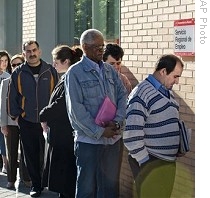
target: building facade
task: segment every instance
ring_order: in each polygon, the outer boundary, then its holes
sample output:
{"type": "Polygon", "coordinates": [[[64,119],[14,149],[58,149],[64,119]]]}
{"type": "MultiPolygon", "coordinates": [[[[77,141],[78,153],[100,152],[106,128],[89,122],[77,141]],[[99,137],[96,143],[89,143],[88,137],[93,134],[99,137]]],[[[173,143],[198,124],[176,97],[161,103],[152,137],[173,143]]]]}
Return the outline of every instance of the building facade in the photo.
{"type": "MultiPolygon", "coordinates": [[[[145,78],[149,74],[153,72],[155,63],[160,56],[167,53],[174,53],[174,21],[184,19],[190,19],[195,18],[195,0],[116,0],[118,1],[110,0],[77,0],[73,1],[69,0],[20,0],[16,1],[12,0],[0,0],[0,49],[6,49],[12,55],[21,51],[22,42],[29,39],[34,39],[38,41],[42,50],[42,56],[44,60],[51,62],[51,51],[57,44],[66,44],[71,45],[78,44],[78,39],[83,31],[88,28],[95,28],[100,30],[105,36],[106,42],[115,42],[120,44],[124,50],[125,54],[123,58],[124,67],[123,71],[129,78],[134,86],[145,78]]],[[[181,118],[185,121],[188,127],[192,129],[191,145],[191,150],[186,156],[182,157],[177,160],[177,172],[172,198],[188,198],[195,197],[195,103],[195,56],[181,56],[184,63],[184,70],[181,78],[179,84],[174,86],[175,95],[180,105],[181,118]]],[[[135,189],[133,185],[133,178],[127,160],[127,151],[124,147],[124,152],[120,180],[120,191],[121,197],[126,198],[135,197],[135,189]]]]}

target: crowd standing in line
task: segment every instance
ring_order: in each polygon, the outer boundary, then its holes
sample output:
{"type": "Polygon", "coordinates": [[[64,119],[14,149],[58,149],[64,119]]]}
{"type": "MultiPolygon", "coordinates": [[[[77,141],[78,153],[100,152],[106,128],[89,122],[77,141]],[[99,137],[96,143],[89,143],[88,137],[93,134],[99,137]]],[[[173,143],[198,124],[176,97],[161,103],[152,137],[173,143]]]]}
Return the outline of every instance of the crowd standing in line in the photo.
{"type": "Polygon", "coordinates": [[[29,175],[31,179],[32,183],[30,194],[31,197],[36,197],[40,196],[43,189],[41,185],[42,174],[44,157],[44,148],[45,142],[43,134],[43,130],[40,123],[39,117],[39,113],[48,103],[52,92],[54,88],[58,81],[58,77],[57,72],[52,65],[47,63],[41,59],[41,50],[37,41],[30,40],[24,43],[22,48],[24,57],[26,61],[13,72],[11,76],[11,80],[9,84],[8,95],[8,106],[7,110],[10,117],[17,122],[20,130],[20,135],[23,147],[24,155],[26,161],[26,165],[29,175]]]}
{"type": "Polygon", "coordinates": [[[75,198],[76,177],[77,173],[76,164],[76,159],[74,153],[74,144],[73,129],[70,123],[67,112],[66,107],[64,87],[64,81],[66,72],[69,67],[73,64],[79,61],[82,55],[82,50],[79,48],[71,48],[66,45],[59,45],[52,50],[53,65],[57,71],[61,76],[59,82],[55,87],[53,92],[50,98],[49,104],[41,110],[40,115],[40,121],[43,127],[43,131],[48,131],[48,138],[49,146],[46,165],[45,166],[43,178],[43,186],[48,187],[48,190],[54,191],[59,193],[59,197],[66,198],[75,198]]]}
{"type": "MultiPolygon", "coordinates": [[[[43,188],[47,186],[49,190],[59,192],[59,197],[74,197],[76,186],[76,178],[77,174],[74,150],[73,136],[75,133],[69,121],[69,118],[65,111],[61,111],[61,109],[66,109],[64,97],[64,85],[65,75],[63,75],[71,65],[79,61],[84,51],[85,53],[83,59],[89,60],[94,66],[95,71],[100,72],[95,77],[100,77],[100,82],[104,81],[106,85],[101,87],[99,99],[100,97],[100,103],[105,95],[109,95],[115,104],[119,104],[117,108],[117,114],[116,118],[105,126],[101,127],[96,125],[100,133],[97,138],[98,140],[93,139],[90,145],[99,145],[95,152],[101,150],[101,159],[108,155],[113,164],[107,167],[102,165],[100,161],[100,171],[101,177],[107,176],[103,178],[97,177],[96,185],[99,186],[99,192],[95,192],[96,196],[102,193],[106,193],[106,196],[119,197],[119,177],[122,158],[122,150],[123,144],[121,134],[124,126],[126,100],[125,95],[125,89],[117,73],[106,64],[102,62],[104,50],[104,43],[103,36],[98,30],[91,30],[89,35],[82,37],[81,36],[83,51],[76,46],[71,48],[66,45],[56,46],[52,52],[55,67],[58,73],[51,71],[54,77],[46,87],[47,93],[42,102],[35,107],[36,99],[33,90],[31,94],[29,89],[35,89],[40,82],[39,76],[43,75],[46,71],[47,65],[41,58],[41,50],[37,41],[28,41],[23,44],[23,55],[17,54],[11,58],[12,68],[10,64],[10,58],[8,53],[8,61],[3,59],[1,62],[8,62],[8,67],[2,66],[10,72],[15,71],[12,76],[3,81],[0,88],[2,96],[1,107],[1,116],[1,124],[7,145],[8,171],[8,182],[6,187],[14,190],[17,172],[18,148],[19,134],[22,141],[20,145],[21,152],[20,165],[20,177],[26,186],[31,186],[30,197],[39,197],[43,188]],[[51,129],[48,135],[49,147],[43,177],[42,179],[44,143],[42,132],[51,129]],[[103,170],[107,172],[115,166],[117,170],[113,178],[113,171],[108,175],[103,170]],[[45,108],[43,103],[46,102],[54,87],[54,90],[48,104],[45,108]],[[41,110],[40,106],[44,107],[40,113],[40,120],[36,114],[41,110]],[[58,76],[61,76],[59,83],[55,86],[58,76]],[[117,90],[113,89],[116,81],[117,83],[117,90]],[[58,116],[59,109],[63,115],[58,116]],[[57,113],[50,113],[55,110],[57,113]],[[27,168],[24,167],[26,161],[27,168]],[[103,44],[98,46],[99,42],[103,44]],[[6,110],[6,101],[8,105],[6,110]],[[107,147],[102,150],[103,146],[107,147]],[[41,68],[45,67],[45,71],[41,68]],[[8,110],[9,116],[7,115],[8,110]]],[[[124,53],[121,48],[117,48],[118,51],[111,55],[121,62],[124,53]]],[[[115,69],[120,72],[121,65],[117,63],[119,69],[115,69]]],[[[40,93],[43,94],[43,88],[40,93]]],[[[48,67],[52,70],[51,66],[48,67]]],[[[93,189],[96,190],[93,185],[93,189]]]]}
{"type": "MultiPolygon", "coordinates": [[[[1,81],[9,77],[10,77],[11,71],[10,57],[9,53],[5,50],[1,50],[0,53],[0,84],[1,82],[1,81]]],[[[0,151],[2,163],[2,169],[1,171],[6,174],[7,174],[7,163],[6,150],[4,137],[3,133],[0,132],[0,151]]]]}
{"type": "MultiPolygon", "coordinates": [[[[0,116],[1,130],[5,137],[6,147],[6,154],[8,163],[7,164],[7,176],[8,182],[6,187],[9,189],[14,189],[15,187],[15,182],[17,178],[18,158],[18,152],[20,146],[21,153],[19,165],[19,173],[21,181],[27,186],[29,187],[31,186],[31,182],[24,161],[24,160],[21,142],[19,145],[19,129],[16,122],[9,117],[7,113],[6,100],[7,96],[8,86],[10,80],[10,76],[9,78],[2,80],[1,84],[0,85],[0,116]]],[[[24,58],[21,54],[17,54],[11,57],[11,59],[12,72],[14,71],[16,67],[24,63],[24,58]]]]}
{"type": "MultiPolygon", "coordinates": [[[[174,97],[172,90],[173,85],[178,83],[183,70],[183,62],[177,56],[170,54],[163,55],[156,63],[155,71],[133,89],[127,77],[121,73],[123,50],[118,44],[110,43],[104,46],[103,34],[95,29],[88,29],[81,34],[80,41],[80,49],[61,44],[52,50],[53,66],[47,63],[41,59],[41,50],[37,41],[28,41],[23,44],[23,54],[26,60],[23,64],[19,65],[20,59],[12,57],[11,62],[16,68],[10,76],[9,55],[0,55],[1,59],[0,76],[1,80],[7,78],[1,82],[0,91],[2,95],[1,108],[6,106],[4,97],[9,83],[7,107],[9,115],[13,120],[13,124],[3,124],[1,119],[1,129],[6,138],[6,146],[9,160],[7,166],[8,182],[7,187],[13,190],[17,171],[17,142],[12,147],[11,138],[18,142],[18,133],[20,133],[28,174],[22,166],[21,170],[26,173],[21,179],[27,183],[31,181],[30,197],[39,197],[44,187],[51,191],[57,192],[59,198],[74,198],[92,197],[119,198],[119,178],[122,160],[122,153],[124,145],[129,151],[128,159],[136,186],[138,197],[142,198],[153,197],[159,197],[170,198],[173,188],[175,177],[179,143],[179,106],[174,97]],[[116,115],[114,119],[105,123],[101,126],[96,124],[95,118],[103,101],[107,95],[116,106],[116,115]],[[43,172],[44,150],[44,135],[46,131],[49,145],[43,172]],[[13,131],[17,131],[13,137],[8,135],[13,131]],[[38,87],[38,100],[36,93],[38,87]],[[18,131],[17,123],[20,128],[18,131]]],[[[2,156],[6,153],[0,146],[2,156]]],[[[6,116],[6,111],[2,115],[6,116]]]]}
{"type": "Polygon", "coordinates": [[[123,135],[124,143],[129,152],[128,159],[134,178],[138,195],[138,197],[143,198],[153,197],[170,198],[173,188],[175,178],[176,166],[176,161],[179,145],[179,127],[178,123],[179,119],[179,106],[174,97],[172,90],[173,85],[178,83],[183,70],[183,63],[179,58],[171,54],[165,54],[157,62],[154,73],[149,75],[146,79],[137,85],[133,90],[129,96],[126,120],[126,127],[123,135]]]}
{"type": "Polygon", "coordinates": [[[109,64],[103,62],[104,40],[102,33],[95,29],[88,29],[81,34],[80,41],[80,45],[83,51],[83,56],[81,60],[68,69],[65,80],[65,90],[68,115],[75,133],[75,150],[77,170],[76,193],[75,198],[92,197],[105,197],[114,198],[119,197],[119,171],[115,171],[119,169],[121,161],[121,144],[122,140],[121,131],[123,129],[126,112],[127,91],[115,69],[109,64]],[[95,123],[95,118],[100,107],[103,101],[107,95],[116,106],[116,115],[114,119],[108,122],[105,122],[103,126],[100,126],[95,123]]]}

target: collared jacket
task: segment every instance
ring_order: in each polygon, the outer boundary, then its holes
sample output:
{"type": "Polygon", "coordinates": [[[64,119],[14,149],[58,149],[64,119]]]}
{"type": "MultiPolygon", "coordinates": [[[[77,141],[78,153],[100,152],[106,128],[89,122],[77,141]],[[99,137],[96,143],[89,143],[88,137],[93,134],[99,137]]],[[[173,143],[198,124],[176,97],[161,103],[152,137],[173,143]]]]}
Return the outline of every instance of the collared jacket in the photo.
{"type": "Polygon", "coordinates": [[[67,107],[68,114],[73,128],[75,133],[75,141],[96,144],[113,144],[121,138],[120,134],[114,138],[108,138],[102,137],[103,131],[104,133],[104,128],[99,126],[95,123],[95,118],[100,107],[106,95],[110,98],[117,108],[116,116],[114,119],[115,121],[124,122],[126,114],[126,109],[127,91],[122,82],[119,75],[112,66],[104,62],[102,67],[103,71],[103,80],[97,71],[91,66],[91,63],[84,55],[81,60],[74,65],[69,68],[66,75],[65,86],[65,92],[67,107]]]}
{"type": "Polygon", "coordinates": [[[7,110],[10,117],[14,119],[19,116],[21,116],[26,120],[35,123],[39,123],[39,113],[48,103],[52,92],[54,88],[58,81],[58,76],[57,72],[52,65],[45,62],[45,61],[41,60],[41,67],[37,81],[35,79],[31,70],[26,62],[21,65],[15,69],[12,74],[8,89],[7,110]]]}

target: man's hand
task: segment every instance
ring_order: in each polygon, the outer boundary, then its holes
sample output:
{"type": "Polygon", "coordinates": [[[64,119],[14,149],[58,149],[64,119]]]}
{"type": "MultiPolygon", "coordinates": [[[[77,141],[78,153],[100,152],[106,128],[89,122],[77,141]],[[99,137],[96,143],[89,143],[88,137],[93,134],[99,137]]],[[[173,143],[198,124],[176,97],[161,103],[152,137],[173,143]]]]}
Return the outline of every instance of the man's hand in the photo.
{"type": "Polygon", "coordinates": [[[120,131],[117,127],[114,121],[108,121],[110,122],[105,122],[104,124],[104,128],[105,128],[104,132],[102,136],[106,137],[107,138],[115,138],[113,137],[120,134],[120,131]]]}
{"type": "Polygon", "coordinates": [[[41,122],[41,126],[42,126],[44,132],[47,132],[49,128],[47,124],[47,122],[41,122]]]}
{"type": "Polygon", "coordinates": [[[8,134],[7,126],[3,126],[1,127],[1,131],[6,137],[8,134]]]}

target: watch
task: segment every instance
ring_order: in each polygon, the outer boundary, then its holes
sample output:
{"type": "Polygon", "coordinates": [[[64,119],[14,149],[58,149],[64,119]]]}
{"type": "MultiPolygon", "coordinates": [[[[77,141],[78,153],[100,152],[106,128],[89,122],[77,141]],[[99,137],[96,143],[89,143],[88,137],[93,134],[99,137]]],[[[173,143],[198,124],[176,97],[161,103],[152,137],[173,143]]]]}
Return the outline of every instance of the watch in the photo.
{"type": "Polygon", "coordinates": [[[115,120],[115,125],[118,131],[121,127],[120,124],[120,123],[116,121],[115,120]]]}

